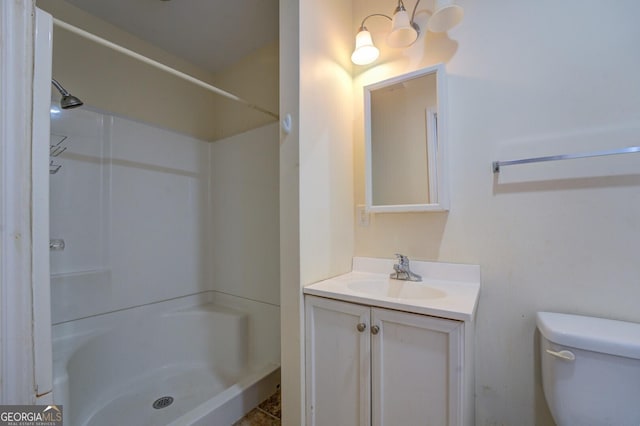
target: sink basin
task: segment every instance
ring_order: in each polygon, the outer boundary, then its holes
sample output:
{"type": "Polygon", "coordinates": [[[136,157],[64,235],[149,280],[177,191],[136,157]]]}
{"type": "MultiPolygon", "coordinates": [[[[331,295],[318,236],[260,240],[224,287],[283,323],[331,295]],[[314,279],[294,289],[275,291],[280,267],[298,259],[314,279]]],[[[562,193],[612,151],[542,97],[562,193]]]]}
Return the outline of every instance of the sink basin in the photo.
{"type": "Polygon", "coordinates": [[[355,292],[361,293],[371,297],[382,297],[387,298],[416,300],[423,299],[436,299],[445,297],[447,294],[443,291],[429,286],[429,285],[419,282],[415,282],[390,279],[386,280],[370,280],[352,281],[347,284],[347,288],[355,292]]]}
{"type": "Polygon", "coordinates": [[[471,265],[418,261],[412,261],[412,270],[423,277],[423,282],[414,282],[391,279],[389,275],[396,260],[357,257],[353,259],[352,271],[307,285],[303,289],[304,294],[349,302],[358,304],[462,321],[473,321],[480,290],[480,269],[478,265],[471,265]]]}

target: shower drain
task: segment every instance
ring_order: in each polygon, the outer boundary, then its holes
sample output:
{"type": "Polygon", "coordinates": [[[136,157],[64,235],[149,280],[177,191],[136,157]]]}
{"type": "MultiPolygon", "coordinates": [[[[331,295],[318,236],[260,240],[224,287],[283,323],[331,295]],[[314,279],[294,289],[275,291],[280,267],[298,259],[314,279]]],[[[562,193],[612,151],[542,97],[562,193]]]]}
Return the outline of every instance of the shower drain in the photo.
{"type": "Polygon", "coordinates": [[[163,396],[154,401],[153,406],[154,409],[161,409],[167,407],[173,403],[174,399],[173,397],[169,396],[163,396]]]}

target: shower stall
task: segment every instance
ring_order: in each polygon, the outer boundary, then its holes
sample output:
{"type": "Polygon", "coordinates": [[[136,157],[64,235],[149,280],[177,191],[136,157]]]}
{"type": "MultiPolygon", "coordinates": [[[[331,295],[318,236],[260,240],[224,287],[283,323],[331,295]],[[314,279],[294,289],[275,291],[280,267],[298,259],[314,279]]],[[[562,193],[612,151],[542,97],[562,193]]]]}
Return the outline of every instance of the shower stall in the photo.
{"type": "MultiPolygon", "coordinates": [[[[201,81],[149,59],[144,63],[233,102],[257,114],[271,115],[266,124],[211,142],[175,130],[93,105],[92,96],[74,86],[74,75],[58,64],[73,44],[96,43],[137,60],[136,53],[54,18],[56,28],[53,44],[53,85],[62,97],[52,96],[49,127],[48,168],[49,263],[52,349],[52,403],[63,405],[66,425],[139,424],[231,424],[279,388],[279,275],[278,242],[278,125],[272,113],[201,81]]],[[[92,75],[96,85],[108,85],[109,66],[92,75]]],[[[40,19],[51,20],[48,15],[39,11],[40,19]]]]}

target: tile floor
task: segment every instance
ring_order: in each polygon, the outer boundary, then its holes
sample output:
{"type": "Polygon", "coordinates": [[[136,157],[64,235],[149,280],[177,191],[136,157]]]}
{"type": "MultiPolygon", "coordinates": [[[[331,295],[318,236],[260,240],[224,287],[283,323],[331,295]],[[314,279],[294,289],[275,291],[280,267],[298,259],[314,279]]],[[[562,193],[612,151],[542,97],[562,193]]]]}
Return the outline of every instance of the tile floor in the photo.
{"type": "Polygon", "coordinates": [[[232,426],[281,426],[281,394],[279,389],[278,391],[241,419],[232,426]]]}

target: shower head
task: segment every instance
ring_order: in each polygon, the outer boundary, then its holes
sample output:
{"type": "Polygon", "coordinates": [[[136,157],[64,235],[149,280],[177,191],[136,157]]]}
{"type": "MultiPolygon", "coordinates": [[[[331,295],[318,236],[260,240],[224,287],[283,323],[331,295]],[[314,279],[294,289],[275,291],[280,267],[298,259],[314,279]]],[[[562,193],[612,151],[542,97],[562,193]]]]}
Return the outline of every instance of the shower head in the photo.
{"type": "Polygon", "coordinates": [[[52,83],[60,93],[62,97],[60,101],[60,105],[62,109],[68,109],[78,107],[83,105],[83,102],[78,98],[72,95],[54,79],[52,79],[52,83]]]}

